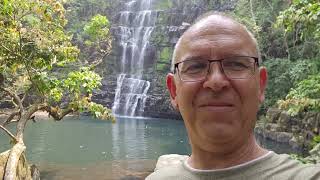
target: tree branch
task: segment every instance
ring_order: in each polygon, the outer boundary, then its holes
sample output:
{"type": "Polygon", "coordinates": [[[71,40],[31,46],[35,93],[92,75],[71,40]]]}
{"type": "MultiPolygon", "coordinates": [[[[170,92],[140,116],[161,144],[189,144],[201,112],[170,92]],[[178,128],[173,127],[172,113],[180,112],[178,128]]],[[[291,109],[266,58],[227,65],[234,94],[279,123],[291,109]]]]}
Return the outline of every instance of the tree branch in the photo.
{"type": "Polygon", "coordinates": [[[51,117],[52,116],[56,121],[59,121],[64,117],[69,114],[77,110],[71,108],[63,109],[58,108],[49,106],[47,108],[46,106],[43,110],[47,111],[51,117]]]}
{"type": "Polygon", "coordinates": [[[14,55],[19,55],[17,54],[13,51],[12,51],[7,47],[2,44],[0,44],[2,47],[14,55]]]}
{"type": "Polygon", "coordinates": [[[19,108],[19,106],[16,102],[15,104],[15,100],[16,99],[12,98],[11,99],[12,104],[16,107],[14,108],[19,108]]]}
{"type": "Polygon", "coordinates": [[[21,101],[20,97],[13,92],[9,89],[4,88],[0,86],[0,90],[1,90],[5,92],[14,99],[15,102],[17,103],[18,107],[20,109],[19,113],[20,111],[21,115],[24,110],[24,108],[21,101]]]}
{"type": "Polygon", "coordinates": [[[20,112],[18,111],[16,112],[14,112],[10,114],[8,118],[4,121],[2,125],[5,126],[10,123],[12,122],[14,121],[12,121],[15,116],[20,115],[20,112]]]}
{"type": "Polygon", "coordinates": [[[26,94],[25,92],[22,98],[21,101],[23,103],[27,95],[27,91],[26,94]]]}
{"type": "Polygon", "coordinates": [[[62,109],[52,107],[44,103],[45,104],[40,104],[34,105],[27,109],[22,115],[17,125],[17,134],[16,138],[20,141],[22,141],[23,137],[23,133],[25,126],[27,122],[34,113],[41,110],[43,111],[47,111],[51,117],[52,116],[56,121],[59,121],[68,114],[69,114],[77,110],[77,109],[70,108],[66,109],[62,109]]]}
{"type": "Polygon", "coordinates": [[[270,0],[266,0],[267,3],[272,11],[273,11],[273,9],[272,4],[268,1],[270,0]]]}
{"type": "Polygon", "coordinates": [[[8,113],[4,112],[0,112],[0,115],[11,115],[8,113]]]}
{"type": "Polygon", "coordinates": [[[18,142],[16,138],[9,130],[4,127],[5,126],[0,125],[0,129],[4,130],[15,142],[18,142]]]}

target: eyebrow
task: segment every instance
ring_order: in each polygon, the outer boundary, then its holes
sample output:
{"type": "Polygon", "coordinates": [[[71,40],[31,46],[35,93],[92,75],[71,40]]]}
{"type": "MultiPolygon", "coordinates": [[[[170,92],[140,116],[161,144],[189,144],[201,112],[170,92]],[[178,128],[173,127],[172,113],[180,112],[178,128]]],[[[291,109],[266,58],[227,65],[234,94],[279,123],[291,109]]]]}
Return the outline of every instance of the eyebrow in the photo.
{"type": "Polygon", "coordinates": [[[246,54],[245,54],[228,52],[228,55],[224,56],[221,57],[223,58],[217,58],[213,59],[208,57],[200,56],[202,55],[191,56],[181,60],[182,61],[178,61],[180,62],[188,60],[200,59],[203,60],[216,60],[223,59],[231,57],[242,56],[251,56],[246,54]]]}
{"type": "Polygon", "coordinates": [[[191,56],[189,57],[188,57],[180,61],[180,62],[183,61],[189,60],[200,59],[206,60],[210,58],[205,58],[202,56],[191,56]]]}

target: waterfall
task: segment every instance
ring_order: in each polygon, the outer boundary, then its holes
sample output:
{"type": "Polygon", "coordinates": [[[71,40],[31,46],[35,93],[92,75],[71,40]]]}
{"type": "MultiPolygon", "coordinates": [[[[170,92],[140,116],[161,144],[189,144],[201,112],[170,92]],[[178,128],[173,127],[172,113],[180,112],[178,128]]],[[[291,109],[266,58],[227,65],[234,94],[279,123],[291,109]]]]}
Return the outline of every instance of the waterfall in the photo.
{"type": "Polygon", "coordinates": [[[150,87],[150,82],[146,80],[143,80],[143,71],[146,51],[149,45],[149,40],[155,25],[157,17],[157,13],[151,9],[152,0],[142,0],[140,1],[135,0],[125,3],[124,10],[120,12],[120,16],[118,30],[120,37],[120,44],[122,51],[120,62],[121,73],[117,76],[117,86],[115,92],[115,97],[112,109],[114,114],[129,116],[141,116],[145,106],[146,98],[148,97],[147,93],[150,87]],[[138,6],[136,6],[138,2],[138,6]]]}

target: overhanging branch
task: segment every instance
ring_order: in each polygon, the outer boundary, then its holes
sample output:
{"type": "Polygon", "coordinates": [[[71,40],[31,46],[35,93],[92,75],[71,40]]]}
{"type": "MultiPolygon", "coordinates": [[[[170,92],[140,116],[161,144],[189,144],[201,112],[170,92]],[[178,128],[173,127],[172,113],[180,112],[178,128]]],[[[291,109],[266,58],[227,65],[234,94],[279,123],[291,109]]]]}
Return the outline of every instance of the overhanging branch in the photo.
{"type": "Polygon", "coordinates": [[[10,114],[8,118],[4,121],[2,125],[5,126],[10,123],[14,121],[11,121],[15,118],[13,117],[20,115],[20,112],[18,111],[16,112],[14,112],[10,114]]]}
{"type": "Polygon", "coordinates": [[[5,88],[0,86],[0,90],[4,91],[5,92],[14,99],[15,102],[20,110],[19,111],[21,114],[24,110],[24,108],[21,101],[20,97],[9,89],[5,88]]]}
{"type": "Polygon", "coordinates": [[[54,107],[48,106],[50,107],[46,107],[44,110],[48,112],[50,116],[52,116],[56,121],[60,121],[62,118],[71,113],[75,111],[75,110],[71,108],[65,109],[59,109],[54,107]]]}
{"type": "Polygon", "coordinates": [[[35,112],[40,111],[44,111],[48,112],[50,116],[54,118],[54,119],[58,121],[60,120],[67,115],[73,112],[77,111],[77,109],[72,108],[62,109],[58,108],[60,107],[54,107],[47,105],[49,104],[43,103],[45,104],[34,105],[32,106],[28,109],[27,110],[28,113],[27,114],[28,120],[35,112]]]}
{"type": "Polygon", "coordinates": [[[1,125],[0,125],[0,129],[4,130],[16,143],[17,141],[17,140],[15,136],[7,129],[3,126],[1,125]]]}

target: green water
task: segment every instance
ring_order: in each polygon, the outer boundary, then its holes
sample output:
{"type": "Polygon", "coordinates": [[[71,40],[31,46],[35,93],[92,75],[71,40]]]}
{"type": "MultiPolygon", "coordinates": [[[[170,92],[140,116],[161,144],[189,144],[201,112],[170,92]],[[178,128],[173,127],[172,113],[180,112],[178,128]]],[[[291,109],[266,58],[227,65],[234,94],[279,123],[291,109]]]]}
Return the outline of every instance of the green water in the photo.
{"type": "MultiPolygon", "coordinates": [[[[27,147],[27,158],[30,162],[35,164],[40,168],[42,179],[51,179],[53,180],[62,179],[142,179],[153,170],[158,157],[163,154],[189,154],[190,152],[186,131],[182,121],[171,120],[167,119],[133,118],[117,118],[115,125],[108,121],[103,121],[86,117],[68,117],[60,122],[56,122],[49,120],[38,119],[37,123],[29,122],[25,132],[25,143],[27,147]]],[[[280,153],[293,151],[286,145],[276,143],[259,138],[261,145],[280,153]]],[[[8,137],[0,130],[0,153],[10,147],[8,137]]]]}
{"type": "MultiPolygon", "coordinates": [[[[25,131],[25,143],[27,147],[27,160],[40,166],[40,169],[45,170],[49,177],[58,174],[47,171],[53,171],[57,172],[62,169],[71,171],[75,171],[74,174],[79,174],[76,169],[81,171],[89,169],[96,169],[98,165],[109,169],[115,167],[135,171],[136,168],[147,171],[151,171],[154,167],[156,159],[163,154],[170,154],[174,153],[181,154],[187,154],[190,152],[186,132],[182,121],[162,119],[148,119],[118,118],[114,124],[108,121],[103,121],[86,117],[68,117],[60,122],[56,122],[48,120],[40,120],[36,123],[29,122],[25,131]]],[[[0,152],[10,148],[9,140],[1,130],[0,133],[0,152]]],[[[97,179],[102,179],[102,177],[97,177],[97,179]]]]}

